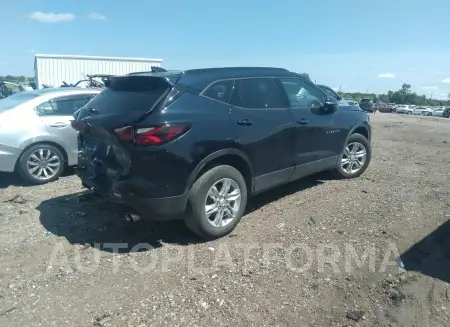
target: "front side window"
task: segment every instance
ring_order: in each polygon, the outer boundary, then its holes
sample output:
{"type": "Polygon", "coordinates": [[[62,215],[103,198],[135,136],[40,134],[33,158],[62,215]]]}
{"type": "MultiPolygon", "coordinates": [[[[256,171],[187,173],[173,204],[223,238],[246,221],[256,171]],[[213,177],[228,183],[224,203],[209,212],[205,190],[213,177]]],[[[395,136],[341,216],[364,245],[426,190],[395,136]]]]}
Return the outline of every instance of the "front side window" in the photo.
{"type": "Polygon", "coordinates": [[[323,105],[324,99],[324,95],[320,91],[316,89],[305,81],[299,78],[283,78],[285,79],[280,79],[284,89],[288,97],[292,108],[306,108],[310,109],[320,107],[323,105]]]}
{"type": "MultiPolygon", "coordinates": [[[[336,93],[331,89],[327,87],[323,86],[319,86],[322,91],[329,97],[337,99],[339,98],[339,95],[336,93]]],[[[352,101],[354,99],[348,99],[348,98],[344,100],[350,101],[348,100],[352,101]]]]}
{"type": "Polygon", "coordinates": [[[93,96],[88,95],[76,96],[72,96],[54,99],[47,102],[41,104],[36,107],[36,111],[39,116],[47,116],[51,115],[56,116],[71,116],[79,109],[86,105],[93,96]]]}
{"type": "Polygon", "coordinates": [[[245,79],[239,79],[235,81],[234,91],[231,98],[231,104],[240,107],[250,109],[272,109],[287,108],[283,100],[283,96],[279,91],[272,78],[247,78],[245,79]]]}
{"type": "Polygon", "coordinates": [[[221,102],[228,103],[229,103],[233,88],[234,81],[232,80],[225,80],[223,81],[218,81],[208,86],[202,94],[204,96],[221,102]]]}

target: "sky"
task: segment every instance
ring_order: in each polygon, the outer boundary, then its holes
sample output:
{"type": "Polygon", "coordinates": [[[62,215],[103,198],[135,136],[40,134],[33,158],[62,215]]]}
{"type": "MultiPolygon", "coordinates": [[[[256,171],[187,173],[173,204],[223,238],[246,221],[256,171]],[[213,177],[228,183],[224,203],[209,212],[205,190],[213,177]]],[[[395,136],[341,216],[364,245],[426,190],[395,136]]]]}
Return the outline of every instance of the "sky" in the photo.
{"type": "Polygon", "coordinates": [[[159,58],[164,60],[163,65],[166,69],[181,69],[235,66],[265,66],[282,67],[300,73],[308,72],[312,80],[346,92],[367,91],[379,94],[399,89],[404,82],[411,84],[413,91],[438,99],[446,99],[450,91],[450,0],[265,0],[177,0],[165,1],[143,0],[77,0],[71,1],[49,0],[0,0],[0,20],[2,24],[4,41],[0,47],[0,75],[33,75],[33,53],[159,58]]]}

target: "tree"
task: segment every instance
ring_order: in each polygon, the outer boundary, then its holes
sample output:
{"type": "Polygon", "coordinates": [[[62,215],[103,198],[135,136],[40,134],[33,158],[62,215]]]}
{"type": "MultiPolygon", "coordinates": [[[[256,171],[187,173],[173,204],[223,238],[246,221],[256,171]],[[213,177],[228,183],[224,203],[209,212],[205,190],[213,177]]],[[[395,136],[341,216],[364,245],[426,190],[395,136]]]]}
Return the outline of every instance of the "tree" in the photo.
{"type": "Polygon", "coordinates": [[[402,87],[401,89],[405,94],[409,94],[411,91],[411,85],[406,83],[404,83],[403,85],[402,83],[402,87]]]}

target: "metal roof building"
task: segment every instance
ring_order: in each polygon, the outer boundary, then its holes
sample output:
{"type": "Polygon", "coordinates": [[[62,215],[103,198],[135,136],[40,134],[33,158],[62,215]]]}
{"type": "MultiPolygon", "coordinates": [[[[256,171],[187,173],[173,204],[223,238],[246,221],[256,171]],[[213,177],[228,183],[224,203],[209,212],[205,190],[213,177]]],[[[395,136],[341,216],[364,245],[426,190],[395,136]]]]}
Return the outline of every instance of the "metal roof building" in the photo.
{"type": "Polygon", "coordinates": [[[44,54],[36,54],[34,62],[35,80],[37,88],[42,88],[42,84],[51,85],[57,87],[61,85],[63,81],[73,84],[80,80],[84,79],[86,74],[101,74],[122,75],[134,72],[145,71],[150,71],[153,66],[161,67],[163,60],[152,58],[134,58],[112,57],[100,57],[90,56],[68,55],[44,54]]]}

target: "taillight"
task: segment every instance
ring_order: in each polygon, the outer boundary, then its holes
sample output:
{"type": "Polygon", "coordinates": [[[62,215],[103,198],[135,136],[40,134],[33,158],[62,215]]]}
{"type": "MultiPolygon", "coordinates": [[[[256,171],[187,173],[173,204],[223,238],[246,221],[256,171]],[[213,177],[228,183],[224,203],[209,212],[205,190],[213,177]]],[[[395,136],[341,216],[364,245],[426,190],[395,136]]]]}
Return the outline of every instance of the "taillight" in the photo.
{"type": "Polygon", "coordinates": [[[132,126],[125,127],[116,129],[115,131],[117,138],[121,141],[128,142],[134,140],[137,145],[159,145],[170,141],[175,139],[183,134],[188,131],[189,127],[184,125],[166,125],[162,126],[145,128],[137,128],[134,133],[132,126]]]}
{"type": "Polygon", "coordinates": [[[188,127],[183,125],[166,125],[164,126],[147,128],[143,128],[137,129],[135,138],[136,144],[141,145],[159,145],[170,141],[175,139],[185,133],[188,129],[188,127]]]}
{"type": "Polygon", "coordinates": [[[133,128],[130,126],[125,127],[116,129],[115,128],[115,132],[117,137],[120,141],[128,142],[133,140],[133,128]]]}

